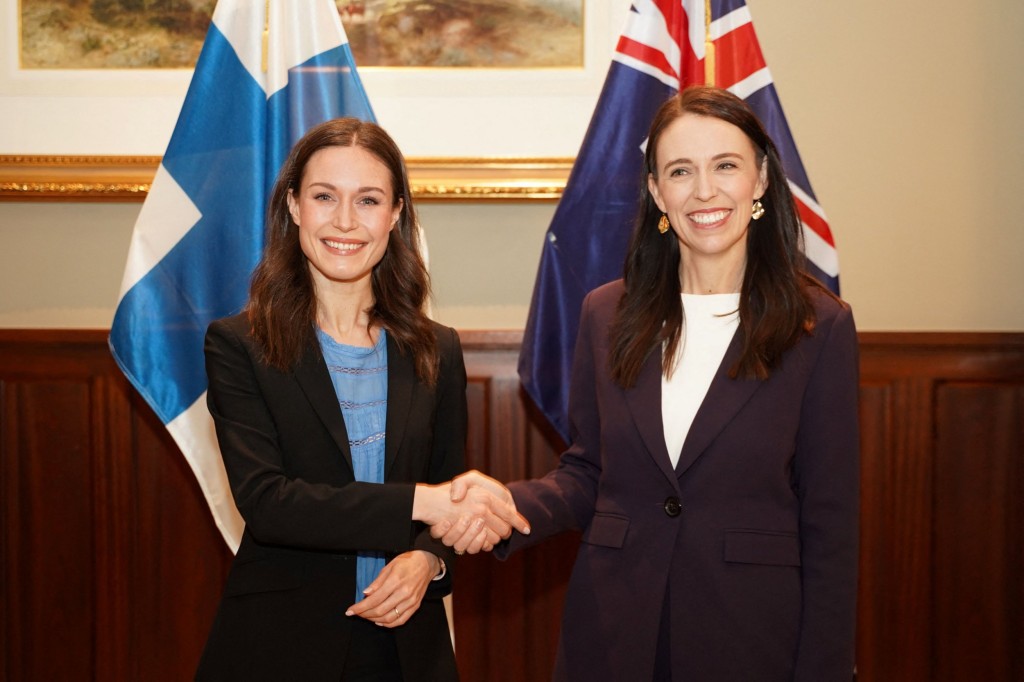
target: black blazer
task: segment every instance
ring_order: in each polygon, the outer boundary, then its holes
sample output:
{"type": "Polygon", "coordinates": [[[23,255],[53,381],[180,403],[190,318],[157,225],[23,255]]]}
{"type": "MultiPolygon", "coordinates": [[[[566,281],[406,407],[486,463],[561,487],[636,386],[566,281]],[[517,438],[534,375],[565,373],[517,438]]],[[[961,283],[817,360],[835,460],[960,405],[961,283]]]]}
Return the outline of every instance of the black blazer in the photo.
{"type": "Polygon", "coordinates": [[[247,525],[196,675],[201,680],[339,680],[345,661],[352,619],[343,613],[355,600],[356,551],[381,550],[392,556],[417,548],[439,555],[450,569],[447,577],[431,584],[418,611],[394,632],[404,679],[425,681],[458,679],[442,597],[450,592],[454,552],[429,536],[429,529],[410,520],[415,482],[445,482],[463,470],[467,414],[465,369],[458,336],[452,329],[434,324],[441,359],[438,383],[431,389],[417,379],[411,359],[400,352],[389,334],[387,338],[388,376],[384,485],[355,482],[344,419],[320,348],[311,348],[292,371],[282,372],[261,363],[244,314],[214,322],[207,331],[205,350],[209,384],[208,401],[236,505],[247,525]]]}
{"type": "Polygon", "coordinates": [[[708,682],[741,680],[847,682],[852,678],[858,537],[858,345],[850,307],[818,291],[814,295],[818,327],[787,352],[769,380],[730,379],[727,372],[742,351],[739,334],[734,337],[696,415],[674,469],[667,450],[661,415],[661,353],[650,354],[633,388],[623,390],[610,378],[608,329],[624,288],[620,280],[595,290],[585,299],[574,360],[570,400],[571,446],[547,478],[509,484],[518,509],[532,523],[530,536],[515,535],[495,550],[500,557],[570,527],[584,531],[567,593],[554,679],[620,681],[651,680],[659,634],[670,644],[672,679],[708,682]]]}

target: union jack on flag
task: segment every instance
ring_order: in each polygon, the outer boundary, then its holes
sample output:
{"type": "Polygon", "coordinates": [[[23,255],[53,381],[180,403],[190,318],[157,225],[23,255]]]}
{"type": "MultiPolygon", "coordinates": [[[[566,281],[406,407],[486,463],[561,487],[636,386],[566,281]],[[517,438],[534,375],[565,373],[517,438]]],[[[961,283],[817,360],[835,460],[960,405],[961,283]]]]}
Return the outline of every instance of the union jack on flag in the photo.
{"type": "Polygon", "coordinates": [[[838,258],[826,216],[816,200],[793,139],[755,33],[749,10],[744,0],[634,0],[625,29],[618,41],[601,95],[565,189],[546,236],[519,359],[519,374],[525,389],[563,438],[568,439],[568,388],[581,304],[587,292],[620,276],[637,205],[647,131],[657,109],[670,95],[692,84],[711,84],[728,89],[746,101],[760,118],[778,148],[801,217],[809,271],[838,294],[838,258]]]}

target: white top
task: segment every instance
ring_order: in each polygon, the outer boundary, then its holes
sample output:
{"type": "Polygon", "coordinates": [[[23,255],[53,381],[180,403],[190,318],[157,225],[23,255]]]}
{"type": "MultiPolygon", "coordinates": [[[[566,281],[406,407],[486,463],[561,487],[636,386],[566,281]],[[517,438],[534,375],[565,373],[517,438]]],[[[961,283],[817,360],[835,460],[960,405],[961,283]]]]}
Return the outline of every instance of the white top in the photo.
{"type": "Polygon", "coordinates": [[[666,446],[674,468],[678,462],[684,442],[697,412],[704,399],[739,324],[739,293],[702,295],[681,294],[684,317],[682,335],[677,353],[678,360],[671,378],[662,377],[662,415],[666,446]]]}

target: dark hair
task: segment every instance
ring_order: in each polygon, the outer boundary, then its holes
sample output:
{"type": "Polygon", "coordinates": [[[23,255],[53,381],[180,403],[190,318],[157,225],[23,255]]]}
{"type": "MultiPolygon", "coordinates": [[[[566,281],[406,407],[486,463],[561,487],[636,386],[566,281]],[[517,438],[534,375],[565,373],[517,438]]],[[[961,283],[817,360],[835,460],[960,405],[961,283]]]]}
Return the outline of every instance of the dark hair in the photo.
{"type": "Polygon", "coordinates": [[[305,350],[315,343],[317,303],[313,281],[306,258],[300,246],[297,226],[292,219],[288,204],[288,192],[299,193],[304,172],[311,157],[319,150],[330,147],[359,147],[372,154],[388,168],[392,183],[392,206],[401,201],[402,209],[382,259],[373,269],[371,278],[374,303],[369,312],[369,325],[379,325],[386,329],[400,350],[413,358],[418,378],[431,385],[437,380],[438,352],[430,321],[423,309],[430,292],[429,277],[418,248],[419,230],[403,156],[392,138],[376,124],[353,118],[338,118],[313,127],[295,144],[280,171],[269,202],[267,214],[267,244],[252,277],[249,301],[246,308],[254,337],[260,345],[266,363],[284,371],[294,366],[305,350]]]}
{"type": "Polygon", "coordinates": [[[687,114],[715,118],[731,124],[743,131],[754,145],[758,166],[767,158],[767,191],[761,199],[766,213],[747,233],[746,261],[739,306],[740,333],[743,345],[741,356],[730,370],[730,376],[766,379],[785,351],[814,328],[815,315],[808,286],[823,288],[805,270],[800,219],[776,147],[753,111],[744,101],[726,90],[705,86],[692,86],[675,95],[659,108],[649,129],[638,212],[624,267],[625,294],[621,297],[610,331],[610,368],[613,379],[622,387],[632,387],[647,356],[665,343],[661,372],[670,375],[682,333],[683,313],[679,298],[680,246],[672,231],[662,236],[656,228],[661,215],[648,187],[648,175],[657,178],[656,150],[661,136],[671,122],[687,114]]]}

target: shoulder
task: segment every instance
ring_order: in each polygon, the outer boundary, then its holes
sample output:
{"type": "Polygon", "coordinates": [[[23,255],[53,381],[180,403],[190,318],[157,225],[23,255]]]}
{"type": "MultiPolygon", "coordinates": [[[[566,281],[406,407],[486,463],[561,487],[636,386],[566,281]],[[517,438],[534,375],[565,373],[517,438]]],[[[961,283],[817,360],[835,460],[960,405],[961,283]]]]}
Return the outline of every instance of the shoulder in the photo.
{"type": "Polygon", "coordinates": [[[264,364],[260,358],[247,316],[243,313],[215,320],[208,326],[204,342],[204,352],[207,375],[212,385],[218,377],[223,379],[225,372],[229,373],[258,371],[264,364]]]}
{"type": "Polygon", "coordinates": [[[455,386],[464,394],[466,379],[465,361],[459,336],[455,329],[430,320],[432,334],[436,341],[436,348],[438,364],[438,390],[448,390],[439,387],[448,386],[455,386]]]}
{"type": "Polygon", "coordinates": [[[832,357],[841,357],[855,360],[859,354],[859,344],[852,310],[849,304],[817,286],[810,286],[809,293],[814,309],[816,318],[813,329],[801,345],[805,345],[809,349],[818,349],[810,352],[832,357]]]}
{"type": "Polygon", "coordinates": [[[852,309],[849,304],[821,287],[813,285],[806,285],[814,309],[816,321],[816,327],[830,328],[837,323],[849,323],[852,327],[852,309]]]}
{"type": "Polygon", "coordinates": [[[625,292],[624,280],[618,279],[602,285],[594,289],[587,294],[585,300],[590,302],[592,306],[609,306],[614,307],[625,292]]]}
{"type": "Polygon", "coordinates": [[[452,373],[465,376],[463,353],[460,337],[455,329],[431,320],[430,321],[431,332],[435,340],[437,356],[440,364],[439,368],[442,378],[452,373]]]}
{"type": "Polygon", "coordinates": [[[231,316],[214,320],[208,327],[206,337],[208,344],[220,340],[232,339],[243,342],[251,342],[251,326],[246,313],[242,312],[231,316]]]}
{"type": "Polygon", "coordinates": [[[243,361],[254,366],[265,366],[262,353],[254,336],[247,314],[243,312],[211,322],[205,335],[204,350],[208,366],[212,363],[235,362],[243,361]]]}
{"type": "Polygon", "coordinates": [[[587,294],[584,300],[582,317],[595,316],[604,320],[608,319],[614,314],[620,300],[625,293],[625,287],[622,279],[618,279],[595,288],[587,294]]]}
{"type": "Polygon", "coordinates": [[[454,351],[461,351],[461,344],[459,336],[455,329],[431,320],[430,323],[431,331],[436,342],[439,353],[443,357],[454,351]]]}

